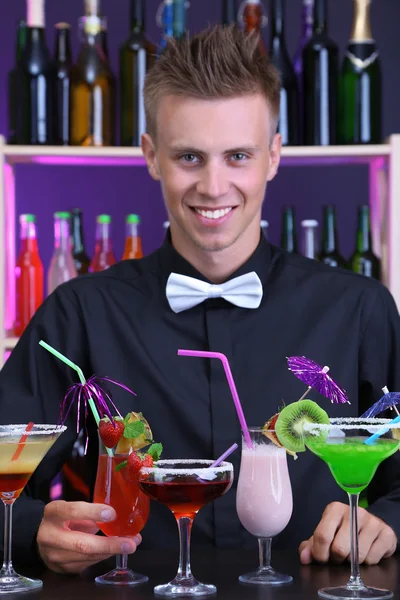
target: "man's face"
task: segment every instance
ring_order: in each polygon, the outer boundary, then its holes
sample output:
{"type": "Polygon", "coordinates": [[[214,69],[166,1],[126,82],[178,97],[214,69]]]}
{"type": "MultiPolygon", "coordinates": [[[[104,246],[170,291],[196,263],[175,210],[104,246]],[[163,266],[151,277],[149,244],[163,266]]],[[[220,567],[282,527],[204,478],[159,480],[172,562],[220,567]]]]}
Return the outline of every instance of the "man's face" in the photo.
{"type": "Polygon", "coordinates": [[[253,249],[259,240],[261,209],[267,182],[275,176],[279,162],[281,142],[280,136],[276,135],[271,143],[272,126],[269,106],[261,93],[227,99],[204,100],[175,96],[167,96],[161,99],[157,116],[157,144],[146,134],[143,138],[143,148],[151,175],[155,180],[160,180],[169,217],[172,239],[175,247],[184,255],[190,255],[193,251],[216,252],[239,245],[242,250],[253,249]]]}

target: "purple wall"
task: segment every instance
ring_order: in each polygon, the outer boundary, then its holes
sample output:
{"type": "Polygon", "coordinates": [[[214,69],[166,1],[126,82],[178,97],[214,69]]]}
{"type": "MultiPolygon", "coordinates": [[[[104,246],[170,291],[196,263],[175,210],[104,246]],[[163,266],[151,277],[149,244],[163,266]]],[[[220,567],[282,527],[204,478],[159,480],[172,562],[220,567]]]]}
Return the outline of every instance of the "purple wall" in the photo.
{"type": "MultiPolygon", "coordinates": [[[[37,214],[41,254],[47,268],[52,248],[52,215],[54,211],[79,206],[84,209],[87,250],[93,252],[95,214],[110,212],[114,220],[113,233],[117,257],[121,255],[124,235],[124,215],[135,211],[143,216],[142,232],[145,252],[150,252],[159,244],[163,236],[162,223],[167,217],[158,185],[152,181],[144,168],[120,167],[104,168],[90,167],[18,166],[16,172],[17,215],[22,212],[33,212],[37,214]]],[[[341,249],[347,256],[353,251],[356,204],[368,201],[368,176],[366,167],[281,168],[278,178],[270,185],[263,213],[270,223],[270,239],[276,243],[279,238],[281,204],[294,203],[297,207],[298,220],[308,217],[320,219],[322,203],[335,203],[338,209],[341,249]]],[[[381,53],[384,81],[384,136],[400,131],[400,82],[398,67],[400,52],[400,37],[397,32],[400,19],[400,2],[396,0],[373,0],[372,14],[374,34],[381,53]]],[[[6,75],[14,60],[15,30],[17,20],[25,15],[25,0],[15,0],[7,3],[3,0],[3,10],[0,25],[0,79],[2,83],[0,97],[0,132],[6,133],[6,75]]],[[[103,11],[109,21],[109,43],[112,65],[116,73],[118,46],[128,35],[128,0],[102,0],[103,11]]],[[[46,14],[49,45],[53,48],[53,24],[62,20],[72,24],[73,48],[75,57],[79,46],[76,21],[82,11],[83,0],[54,1],[47,0],[46,14]]],[[[342,55],[351,24],[352,0],[330,0],[330,35],[338,42],[342,55]]],[[[194,32],[220,19],[220,0],[192,0],[188,20],[190,31],[194,32]]],[[[290,54],[294,54],[299,34],[301,0],[287,0],[287,37],[290,54]]],[[[155,14],[160,0],[148,0],[148,30],[151,38],[158,43],[160,33],[155,24],[155,14]]],[[[268,41],[268,28],[263,34],[268,41]]]]}

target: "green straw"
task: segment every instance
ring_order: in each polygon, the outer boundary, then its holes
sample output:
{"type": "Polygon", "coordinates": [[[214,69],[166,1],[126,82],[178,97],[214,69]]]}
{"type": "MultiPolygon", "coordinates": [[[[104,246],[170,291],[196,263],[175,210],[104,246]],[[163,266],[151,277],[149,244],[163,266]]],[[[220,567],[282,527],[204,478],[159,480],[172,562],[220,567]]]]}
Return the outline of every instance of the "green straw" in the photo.
{"type": "MultiPolygon", "coordinates": [[[[39,344],[60,360],[76,371],[82,384],[82,385],[86,384],[86,380],[82,371],[81,368],[66,357],[51,346],[42,340],[40,339],[39,344]]],[[[95,404],[92,398],[88,397],[88,402],[91,409],[97,426],[99,426],[100,418],[95,404]]],[[[113,456],[112,450],[110,448],[106,448],[107,452],[109,456],[113,456]]]]}

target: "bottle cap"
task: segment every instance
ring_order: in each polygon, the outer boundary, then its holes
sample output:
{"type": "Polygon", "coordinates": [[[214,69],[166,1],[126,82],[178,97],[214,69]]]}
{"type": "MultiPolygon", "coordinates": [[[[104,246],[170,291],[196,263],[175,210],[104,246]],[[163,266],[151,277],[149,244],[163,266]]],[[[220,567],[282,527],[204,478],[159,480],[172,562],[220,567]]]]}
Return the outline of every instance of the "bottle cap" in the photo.
{"type": "Polygon", "coordinates": [[[71,213],[69,212],[64,211],[54,212],[54,217],[60,219],[65,220],[69,220],[71,217],[71,213]]]}
{"type": "Polygon", "coordinates": [[[305,220],[301,221],[301,226],[304,227],[318,227],[318,222],[317,220],[309,219],[307,220],[305,220]]]}
{"type": "Polygon", "coordinates": [[[111,222],[111,216],[107,214],[101,214],[96,217],[96,222],[99,224],[110,224],[111,222]]]}
{"type": "Polygon", "coordinates": [[[21,214],[19,218],[20,223],[35,223],[36,221],[36,216],[33,214],[21,214]]]}
{"type": "Polygon", "coordinates": [[[126,223],[129,224],[140,224],[141,220],[139,215],[135,214],[130,214],[126,216],[126,223]]]}

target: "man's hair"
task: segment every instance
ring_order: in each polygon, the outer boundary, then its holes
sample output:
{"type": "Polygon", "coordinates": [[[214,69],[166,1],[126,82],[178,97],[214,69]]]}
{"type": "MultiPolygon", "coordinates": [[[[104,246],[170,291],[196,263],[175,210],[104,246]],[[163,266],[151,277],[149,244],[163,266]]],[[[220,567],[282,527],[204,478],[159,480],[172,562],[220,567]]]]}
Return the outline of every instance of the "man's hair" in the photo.
{"type": "Polygon", "coordinates": [[[156,122],[158,106],[161,98],[170,95],[174,95],[199,99],[215,99],[230,98],[258,93],[263,94],[269,105],[271,113],[271,142],[276,129],[279,116],[280,94],[280,82],[279,73],[260,47],[258,33],[244,33],[236,25],[226,26],[218,26],[205,30],[190,38],[188,34],[180,40],[169,38],[165,49],[147,74],[144,87],[144,99],[148,134],[156,141],[156,122]]]}

